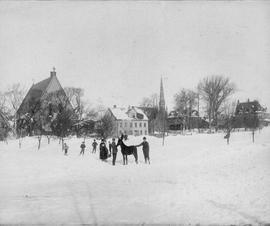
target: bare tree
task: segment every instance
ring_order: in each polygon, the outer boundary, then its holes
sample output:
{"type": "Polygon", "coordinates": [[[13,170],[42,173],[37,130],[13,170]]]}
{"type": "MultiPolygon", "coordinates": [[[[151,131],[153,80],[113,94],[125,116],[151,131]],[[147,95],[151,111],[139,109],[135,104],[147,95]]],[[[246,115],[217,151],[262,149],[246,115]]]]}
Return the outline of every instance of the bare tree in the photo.
{"type": "Polygon", "coordinates": [[[17,84],[14,84],[10,87],[8,89],[4,94],[6,98],[6,102],[5,102],[9,113],[13,116],[14,123],[13,126],[15,132],[16,130],[16,113],[20,106],[26,93],[26,92],[25,88],[20,85],[20,83],[15,83],[17,84]]]}
{"type": "Polygon", "coordinates": [[[207,107],[207,112],[209,120],[209,128],[211,128],[212,124],[212,120],[217,121],[217,116],[221,106],[228,97],[234,93],[236,89],[234,84],[230,82],[230,79],[226,77],[218,75],[215,75],[210,77],[206,77],[198,83],[198,90],[200,94],[205,102],[207,107]]]}
{"type": "Polygon", "coordinates": [[[108,137],[112,135],[113,129],[113,121],[112,117],[111,117],[107,114],[105,114],[100,120],[97,125],[97,130],[96,128],[97,134],[101,137],[102,137],[106,139],[108,137]]]}
{"type": "Polygon", "coordinates": [[[98,114],[98,112],[88,101],[84,101],[83,107],[82,118],[81,118],[75,123],[73,128],[77,135],[78,136],[84,136],[84,139],[89,135],[95,132],[95,122],[100,118],[98,114]]]}
{"type": "Polygon", "coordinates": [[[32,113],[31,118],[31,130],[35,131],[34,135],[37,135],[38,141],[38,149],[40,149],[42,136],[45,135],[47,138],[49,145],[50,139],[53,134],[59,136],[63,142],[63,137],[67,135],[72,124],[72,115],[73,111],[68,99],[65,94],[62,90],[59,90],[51,93],[45,93],[41,100],[37,100],[33,102],[32,107],[30,107],[32,113]]]}
{"type": "Polygon", "coordinates": [[[191,90],[187,89],[183,89],[174,95],[175,105],[175,110],[176,110],[185,115],[189,115],[190,116],[192,112],[195,108],[197,103],[198,94],[195,92],[191,90]]]}
{"type": "Polygon", "coordinates": [[[7,105],[7,98],[5,94],[1,92],[0,93],[0,111],[4,112],[2,113],[7,113],[9,111],[7,105]]]}
{"type": "Polygon", "coordinates": [[[158,118],[157,120],[158,112],[158,101],[159,97],[158,94],[155,93],[151,95],[151,96],[143,98],[142,102],[140,103],[140,107],[144,112],[147,116],[149,121],[148,123],[149,133],[154,133],[155,130],[158,126],[158,118]]]}
{"type": "Polygon", "coordinates": [[[3,108],[6,106],[1,107],[0,105],[1,109],[0,107],[0,141],[4,140],[7,144],[7,139],[6,139],[8,136],[8,134],[11,129],[10,122],[9,124],[8,119],[6,115],[6,111],[5,113],[3,108]]]}
{"type": "Polygon", "coordinates": [[[85,114],[86,118],[96,118],[98,116],[98,112],[94,109],[90,108],[86,108],[88,109],[85,109],[85,114]]]}
{"type": "Polygon", "coordinates": [[[198,98],[198,94],[195,92],[189,89],[181,89],[179,92],[174,95],[175,106],[175,110],[177,110],[180,114],[184,115],[184,117],[183,124],[185,129],[186,127],[190,129],[190,126],[191,122],[190,118],[192,114],[193,110],[195,110],[196,107],[197,109],[198,98]]]}
{"type": "Polygon", "coordinates": [[[228,117],[232,116],[235,112],[236,107],[237,105],[237,101],[235,100],[231,101],[227,100],[226,99],[220,108],[220,112],[224,114],[227,118],[228,117]]]}
{"type": "Polygon", "coordinates": [[[10,87],[8,89],[5,93],[7,100],[7,101],[11,108],[13,114],[15,114],[17,111],[19,107],[22,102],[26,92],[25,88],[23,88],[19,83],[15,83],[17,84],[14,84],[10,87]]]}
{"type": "Polygon", "coordinates": [[[79,118],[80,119],[82,119],[82,117],[84,109],[85,104],[82,100],[82,95],[83,97],[84,93],[83,89],[79,88],[71,87],[65,87],[64,89],[67,96],[70,102],[73,106],[75,111],[79,118]]]}
{"type": "Polygon", "coordinates": [[[51,134],[58,136],[60,140],[59,142],[63,141],[61,142],[63,147],[63,142],[64,137],[65,137],[71,133],[71,128],[77,119],[78,116],[75,114],[70,102],[68,98],[63,90],[59,90],[52,93],[48,93],[44,95],[42,102],[42,106],[41,108],[43,112],[42,111],[41,118],[43,131],[45,127],[49,127],[45,125],[48,124],[51,130],[51,134]]]}
{"type": "Polygon", "coordinates": [[[155,93],[153,94],[149,97],[147,97],[143,98],[142,102],[140,103],[140,107],[158,107],[158,94],[155,93]]]}

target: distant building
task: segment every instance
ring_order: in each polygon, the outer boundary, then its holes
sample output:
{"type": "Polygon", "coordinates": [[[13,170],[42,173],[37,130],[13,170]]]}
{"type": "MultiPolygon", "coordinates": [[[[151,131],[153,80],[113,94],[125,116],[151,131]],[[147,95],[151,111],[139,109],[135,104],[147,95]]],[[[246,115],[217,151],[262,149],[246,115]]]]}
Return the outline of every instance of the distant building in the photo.
{"type": "Polygon", "coordinates": [[[145,113],[148,119],[148,131],[150,134],[155,132],[156,126],[156,119],[158,115],[158,107],[137,107],[140,109],[145,113]]]}
{"type": "Polygon", "coordinates": [[[113,108],[109,108],[107,112],[112,118],[114,123],[113,128],[113,136],[120,136],[121,134],[134,135],[136,136],[141,135],[148,135],[148,118],[144,112],[140,109],[136,107],[129,107],[128,109],[124,108],[120,108],[115,106],[113,108]]]}
{"type": "Polygon", "coordinates": [[[70,102],[67,97],[65,92],[57,78],[55,69],[50,73],[50,77],[32,85],[22,102],[16,114],[17,124],[17,129],[23,125],[27,124],[27,133],[30,133],[32,129],[30,125],[34,125],[40,122],[42,127],[38,130],[50,131],[50,126],[47,122],[50,120],[46,120],[45,117],[46,116],[52,120],[54,119],[62,108],[73,110],[73,108],[70,102]],[[27,121],[32,123],[26,123],[27,121]]]}
{"type": "Polygon", "coordinates": [[[182,130],[186,129],[203,128],[207,128],[209,125],[209,123],[204,119],[198,116],[198,112],[195,110],[193,110],[190,116],[181,114],[177,111],[174,110],[169,113],[167,119],[167,126],[169,130],[182,130]]]}
{"type": "Polygon", "coordinates": [[[237,104],[234,117],[233,118],[233,126],[236,128],[250,128],[257,127],[263,124],[264,125],[268,125],[270,116],[266,111],[267,109],[261,106],[259,102],[257,100],[251,101],[248,100],[247,102],[239,102],[238,100],[237,104]]]}
{"type": "Polygon", "coordinates": [[[258,113],[265,112],[266,109],[263,108],[257,100],[251,101],[250,102],[248,98],[248,101],[246,102],[241,102],[240,104],[239,100],[238,100],[235,112],[235,115],[243,115],[251,113],[258,113]]]}

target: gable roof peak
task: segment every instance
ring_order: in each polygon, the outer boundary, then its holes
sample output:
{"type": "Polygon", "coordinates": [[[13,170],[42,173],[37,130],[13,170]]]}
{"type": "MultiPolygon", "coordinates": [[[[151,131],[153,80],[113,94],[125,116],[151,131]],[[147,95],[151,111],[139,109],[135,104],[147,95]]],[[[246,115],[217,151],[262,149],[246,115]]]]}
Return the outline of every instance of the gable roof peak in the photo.
{"type": "Polygon", "coordinates": [[[53,71],[50,72],[50,77],[53,78],[51,77],[56,76],[56,69],[57,68],[53,67],[53,71]]]}

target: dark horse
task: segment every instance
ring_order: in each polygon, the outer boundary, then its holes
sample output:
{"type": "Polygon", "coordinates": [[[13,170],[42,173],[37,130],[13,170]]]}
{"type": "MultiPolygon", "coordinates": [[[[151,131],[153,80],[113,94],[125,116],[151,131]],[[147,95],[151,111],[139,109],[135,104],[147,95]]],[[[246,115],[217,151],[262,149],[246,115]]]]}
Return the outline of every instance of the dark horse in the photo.
{"type": "Polygon", "coordinates": [[[122,134],[121,138],[118,139],[117,146],[121,145],[121,150],[123,157],[123,165],[128,164],[128,162],[127,155],[131,155],[133,154],[135,158],[136,163],[138,163],[138,159],[137,148],[136,146],[126,146],[123,142],[123,136],[122,134]]]}

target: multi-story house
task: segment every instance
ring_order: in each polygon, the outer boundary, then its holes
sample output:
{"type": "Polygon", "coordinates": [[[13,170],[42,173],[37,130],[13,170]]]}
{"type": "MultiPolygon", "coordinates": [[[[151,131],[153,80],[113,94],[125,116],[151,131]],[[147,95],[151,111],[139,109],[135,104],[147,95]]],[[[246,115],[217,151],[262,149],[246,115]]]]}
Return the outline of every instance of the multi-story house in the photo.
{"type": "Polygon", "coordinates": [[[148,135],[148,119],[147,117],[142,110],[136,107],[129,107],[128,109],[124,108],[120,108],[115,106],[113,108],[109,108],[108,110],[108,114],[112,117],[114,125],[113,128],[113,136],[120,136],[123,134],[139,136],[140,135],[148,135]]]}
{"type": "Polygon", "coordinates": [[[241,103],[238,101],[236,106],[235,115],[233,119],[233,126],[237,128],[252,128],[257,127],[263,125],[267,125],[269,124],[268,120],[270,117],[269,118],[269,113],[266,112],[267,109],[261,106],[259,102],[257,100],[251,101],[250,102],[249,98],[247,102],[241,102],[241,103]]]}

